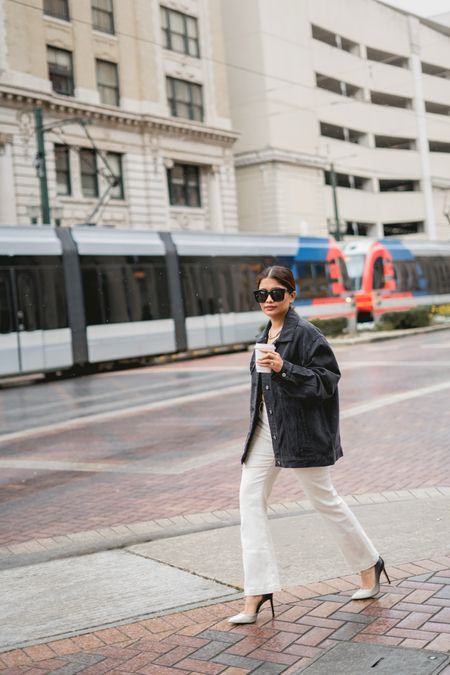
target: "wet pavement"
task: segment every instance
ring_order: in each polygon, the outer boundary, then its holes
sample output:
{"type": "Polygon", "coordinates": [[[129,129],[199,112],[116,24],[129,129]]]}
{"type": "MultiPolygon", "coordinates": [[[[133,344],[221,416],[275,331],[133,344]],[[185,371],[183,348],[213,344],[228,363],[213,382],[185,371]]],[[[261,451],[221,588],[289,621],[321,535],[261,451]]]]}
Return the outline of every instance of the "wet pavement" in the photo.
{"type": "MultiPolygon", "coordinates": [[[[163,366],[92,376],[75,381],[34,385],[28,390],[5,390],[1,392],[1,429],[11,428],[11,411],[32,427],[50,419],[39,417],[40,406],[65,392],[55,425],[48,424],[37,433],[27,429],[13,437],[0,435],[0,546],[33,539],[186,514],[236,508],[240,470],[239,459],[247,426],[249,353],[244,352],[163,366]],[[86,396],[104,396],[113,391],[116,410],[108,408],[104,414],[90,414],[96,407],[83,409],[83,417],[73,421],[74,414],[86,396]],[[134,391],[147,386],[145,409],[133,409],[134,391]],[[70,413],[73,425],[58,416],[70,413]]],[[[334,468],[335,487],[344,495],[450,484],[448,453],[450,445],[450,333],[446,331],[378,343],[335,348],[343,374],[341,384],[342,435],[345,456],[334,468]]],[[[303,499],[299,487],[286,470],[279,478],[271,499],[275,503],[303,499]]]]}
{"type": "Polygon", "coordinates": [[[240,472],[239,458],[247,423],[249,385],[247,352],[4,390],[0,393],[0,580],[3,593],[0,627],[0,671],[6,673],[150,673],[214,673],[228,675],[284,673],[367,675],[379,671],[399,675],[450,674],[450,436],[450,330],[381,342],[334,347],[343,375],[340,387],[344,457],[334,468],[334,483],[383,552],[392,581],[375,599],[353,603],[349,597],[358,583],[332,546],[289,471],[282,472],[271,497],[270,512],[286,590],[276,595],[276,620],[264,609],[256,625],[232,627],[225,618],[241,609],[241,579],[237,501],[240,472]]]}

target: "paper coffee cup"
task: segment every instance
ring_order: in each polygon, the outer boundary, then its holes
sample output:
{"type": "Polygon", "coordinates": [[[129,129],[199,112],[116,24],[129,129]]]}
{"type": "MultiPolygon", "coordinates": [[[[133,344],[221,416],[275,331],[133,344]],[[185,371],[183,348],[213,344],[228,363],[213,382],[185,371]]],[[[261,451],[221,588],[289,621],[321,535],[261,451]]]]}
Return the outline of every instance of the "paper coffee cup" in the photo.
{"type": "Polygon", "coordinates": [[[275,346],[272,344],[260,343],[256,343],[254,347],[255,353],[255,363],[257,372],[264,373],[271,373],[272,369],[268,367],[260,365],[256,362],[263,357],[265,352],[271,351],[275,351],[275,346]]]}

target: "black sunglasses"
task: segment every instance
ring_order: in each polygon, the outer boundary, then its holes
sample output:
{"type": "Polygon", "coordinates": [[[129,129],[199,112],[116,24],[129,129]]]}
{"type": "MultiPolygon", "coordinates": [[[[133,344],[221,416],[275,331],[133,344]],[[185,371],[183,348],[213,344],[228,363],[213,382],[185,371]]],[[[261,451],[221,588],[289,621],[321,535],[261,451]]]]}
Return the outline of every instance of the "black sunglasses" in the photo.
{"type": "Polygon", "coordinates": [[[285,288],[281,288],[277,287],[270,290],[263,289],[259,289],[254,291],[254,297],[258,303],[264,303],[267,299],[269,294],[274,302],[279,302],[283,300],[286,292],[290,292],[285,288]]]}

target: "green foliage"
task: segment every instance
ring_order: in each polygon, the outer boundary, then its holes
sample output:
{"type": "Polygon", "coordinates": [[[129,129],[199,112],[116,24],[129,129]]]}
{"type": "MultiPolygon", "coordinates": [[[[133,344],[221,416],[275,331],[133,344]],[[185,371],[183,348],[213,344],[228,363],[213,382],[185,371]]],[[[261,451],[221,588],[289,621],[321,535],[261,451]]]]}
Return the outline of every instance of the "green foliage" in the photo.
{"type": "Polygon", "coordinates": [[[419,307],[407,311],[393,312],[389,312],[382,315],[376,326],[377,330],[394,330],[429,326],[431,319],[430,307],[419,307]]]}
{"type": "Polygon", "coordinates": [[[326,336],[335,337],[341,334],[346,330],[347,326],[347,319],[343,317],[336,317],[338,318],[322,319],[313,319],[309,321],[314,325],[326,336]]]}

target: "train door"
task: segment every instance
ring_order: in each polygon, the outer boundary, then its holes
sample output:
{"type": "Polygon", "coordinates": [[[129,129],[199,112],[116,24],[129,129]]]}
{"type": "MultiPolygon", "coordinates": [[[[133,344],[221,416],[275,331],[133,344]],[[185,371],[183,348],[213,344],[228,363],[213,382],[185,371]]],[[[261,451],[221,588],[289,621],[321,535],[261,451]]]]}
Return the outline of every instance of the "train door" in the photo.
{"type": "Polygon", "coordinates": [[[37,271],[31,268],[25,269],[18,267],[13,272],[15,292],[19,357],[19,369],[23,372],[41,370],[45,369],[44,338],[44,334],[42,329],[37,271]]]}
{"type": "Polygon", "coordinates": [[[12,288],[12,276],[10,270],[6,269],[0,269],[0,375],[7,375],[19,372],[20,368],[20,357],[17,328],[16,314],[14,307],[12,288]]]}

